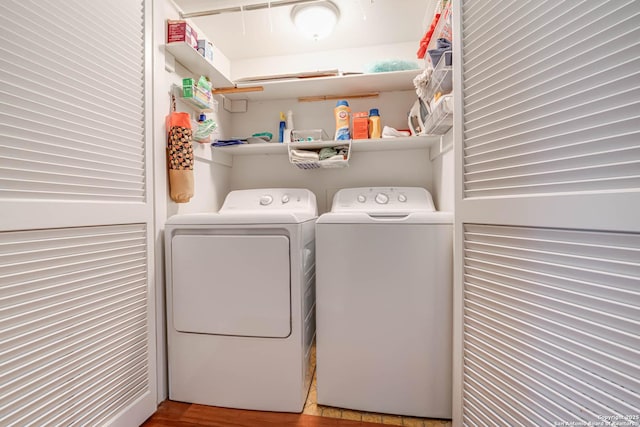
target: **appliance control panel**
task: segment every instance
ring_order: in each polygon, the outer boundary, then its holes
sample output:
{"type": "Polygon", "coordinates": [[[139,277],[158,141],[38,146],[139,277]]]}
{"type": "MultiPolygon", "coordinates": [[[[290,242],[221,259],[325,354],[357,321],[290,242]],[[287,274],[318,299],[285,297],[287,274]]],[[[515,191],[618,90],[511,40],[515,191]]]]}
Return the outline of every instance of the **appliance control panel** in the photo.
{"type": "Polygon", "coordinates": [[[315,194],[308,189],[271,188],[267,189],[257,189],[239,190],[233,191],[228,194],[219,213],[268,211],[279,211],[308,213],[313,215],[317,215],[317,207],[315,194]]]}
{"type": "Polygon", "coordinates": [[[430,193],[423,188],[417,187],[364,187],[339,190],[334,197],[331,212],[363,212],[382,215],[390,213],[395,214],[406,214],[419,211],[436,211],[430,193]]]}

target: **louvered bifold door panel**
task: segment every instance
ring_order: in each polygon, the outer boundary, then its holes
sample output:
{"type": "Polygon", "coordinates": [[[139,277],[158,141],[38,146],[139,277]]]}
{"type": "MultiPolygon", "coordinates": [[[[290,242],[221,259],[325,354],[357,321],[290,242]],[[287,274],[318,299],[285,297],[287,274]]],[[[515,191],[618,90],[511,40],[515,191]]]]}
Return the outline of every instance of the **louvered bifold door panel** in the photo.
{"type": "Polygon", "coordinates": [[[464,425],[541,426],[575,422],[568,425],[640,425],[640,234],[599,232],[466,224],[464,230],[463,314],[464,318],[463,371],[463,421],[464,425]]]}
{"type": "Polygon", "coordinates": [[[9,2],[11,7],[3,5],[0,25],[0,199],[23,200],[145,202],[145,186],[143,78],[144,65],[142,1],[118,0],[92,2],[78,1],[43,2],[26,0],[9,2]]]}
{"type": "Polygon", "coordinates": [[[464,198],[477,198],[585,192],[625,191],[640,188],[640,2],[634,0],[614,1],[527,1],[487,2],[483,0],[462,1],[463,47],[463,162],[464,198]]]}
{"type": "Polygon", "coordinates": [[[148,385],[147,260],[145,225],[126,225],[6,232],[0,234],[0,390],[0,426],[32,426],[59,425],[100,426],[148,392],[148,385]]]}

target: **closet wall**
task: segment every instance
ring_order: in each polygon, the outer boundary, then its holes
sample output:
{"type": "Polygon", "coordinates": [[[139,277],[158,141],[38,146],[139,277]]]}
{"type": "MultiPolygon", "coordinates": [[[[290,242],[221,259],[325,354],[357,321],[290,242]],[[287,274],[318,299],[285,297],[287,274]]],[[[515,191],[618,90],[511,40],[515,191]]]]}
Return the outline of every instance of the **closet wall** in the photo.
{"type": "MultiPolygon", "coordinates": [[[[227,192],[236,189],[279,187],[308,187],[316,194],[320,213],[330,210],[331,198],[338,188],[363,186],[421,186],[430,190],[439,209],[452,209],[453,195],[441,192],[453,189],[441,184],[452,181],[452,177],[445,178],[441,173],[452,172],[452,167],[442,167],[442,157],[432,157],[429,149],[423,145],[378,151],[353,151],[349,167],[337,170],[301,170],[290,164],[285,150],[276,153],[248,155],[237,150],[228,155],[228,150],[197,144],[195,172],[196,181],[195,196],[188,204],[178,205],[167,201],[167,214],[210,211],[217,211],[227,192]],[[433,165],[437,163],[439,176],[434,177],[433,165]],[[434,178],[439,184],[434,187],[434,178]]],[[[335,125],[333,111],[336,101],[301,102],[296,98],[253,100],[249,93],[245,112],[230,113],[223,108],[222,98],[215,118],[219,125],[219,138],[246,137],[258,132],[270,132],[277,138],[280,112],[293,111],[295,129],[322,129],[333,139],[335,125]]],[[[375,57],[414,58],[417,42],[384,45],[374,48],[346,49],[340,51],[272,57],[260,57],[238,60],[231,64],[231,78],[305,71],[320,69],[333,69],[362,71],[370,61],[372,50],[377,50],[375,57]]],[[[345,97],[349,102],[353,112],[379,108],[383,124],[399,129],[408,129],[407,114],[416,98],[413,89],[381,93],[378,97],[361,99],[345,97]]],[[[165,71],[165,85],[179,84],[182,77],[195,77],[177,63],[174,72],[165,71]]],[[[178,19],[179,15],[172,3],[167,1],[169,18],[178,19]]],[[[415,12],[421,14],[429,15],[424,9],[415,12]]],[[[192,19],[193,24],[197,27],[197,19],[192,19]]],[[[238,38],[243,37],[239,28],[238,38]]],[[[178,103],[178,108],[185,108],[178,103]]]]}
{"type": "MultiPolygon", "coordinates": [[[[157,190],[157,213],[156,222],[158,275],[159,307],[164,307],[164,282],[162,234],[165,220],[174,214],[198,212],[214,212],[219,209],[229,191],[239,189],[279,187],[298,187],[309,188],[315,193],[320,214],[329,210],[334,193],[341,188],[373,186],[413,186],[426,187],[432,194],[438,210],[453,210],[453,162],[450,137],[444,137],[442,145],[437,140],[432,148],[417,143],[415,148],[401,143],[402,148],[373,151],[358,149],[353,151],[349,167],[338,169],[301,170],[289,162],[285,149],[267,154],[237,154],[243,147],[233,151],[212,147],[208,144],[195,144],[195,195],[189,203],[177,204],[169,199],[166,165],[164,120],[171,107],[170,88],[172,84],[180,85],[182,77],[195,77],[164,51],[167,19],[179,19],[179,12],[171,0],[164,0],[156,7],[154,22],[156,52],[154,86],[155,96],[155,114],[154,145],[158,167],[156,172],[157,190]]],[[[217,138],[247,137],[256,132],[270,132],[277,138],[280,112],[293,111],[295,129],[322,129],[333,139],[335,124],[333,113],[336,101],[301,102],[296,98],[248,101],[246,112],[230,113],[223,108],[223,97],[217,97],[219,104],[218,112],[211,116],[218,124],[217,138]]],[[[283,57],[268,57],[240,60],[231,64],[231,78],[333,68],[361,71],[374,48],[366,48],[356,51],[324,52],[283,57]]],[[[382,92],[375,98],[347,98],[353,111],[367,111],[372,108],[379,108],[383,124],[399,129],[408,129],[407,115],[416,98],[415,90],[382,92]]],[[[377,56],[403,56],[409,59],[415,58],[416,44],[398,44],[375,47],[377,56]]],[[[418,14],[425,15],[425,26],[430,23],[432,11],[418,10],[418,14]]],[[[178,100],[176,105],[179,110],[195,112],[178,100]]],[[[164,357],[164,341],[160,340],[160,358],[164,357]]],[[[158,374],[163,385],[165,376],[162,370],[158,374]]],[[[167,389],[161,387],[160,401],[167,389]]],[[[159,324],[163,324],[163,314],[159,313],[159,324]]]]}
{"type": "MultiPolygon", "coordinates": [[[[157,179],[160,185],[158,192],[164,196],[159,205],[162,212],[159,223],[163,224],[167,217],[180,213],[209,212],[217,211],[228,191],[230,171],[226,166],[213,163],[213,153],[209,144],[194,143],[194,153],[196,161],[194,168],[194,197],[187,203],[175,203],[169,198],[166,168],[158,167],[157,179]]],[[[182,87],[182,78],[193,77],[198,78],[174,59],[174,57],[163,49],[166,42],[166,19],[180,19],[179,11],[171,0],[158,2],[154,20],[155,30],[155,42],[157,47],[155,65],[156,75],[154,79],[155,91],[155,139],[156,157],[159,163],[166,166],[166,154],[163,149],[166,145],[165,117],[171,112],[173,87],[182,87]]],[[[218,138],[230,138],[231,115],[223,109],[221,97],[215,97],[221,103],[217,113],[209,113],[208,118],[214,119],[218,124],[217,132],[214,136],[218,138]]],[[[198,112],[176,96],[176,110],[189,112],[194,120],[198,118],[198,112]]]]}
{"type": "MultiPolygon", "coordinates": [[[[213,212],[218,210],[228,191],[231,170],[228,166],[214,163],[211,147],[207,144],[194,144],[194,151],[196,163],[194,167],[194,196],[189,203],[177,204],[170,199],[167,166],[167,137],[165,124],[172,107],[172,85],[181,85],[183,77],[192,77],[191,73],[178,63],[165,51],[167,19],[179,19],[179,12],[171,0],[154,1],[153,16],[153,44],[154,48],[153,75],[154,106],[153,113],[153,143],[155,195],[155,227],[154,232],[155,248],[154,252],[156,301],[157,347],[158,403],[167,398],[166,350],[165,307],[164,233],[164,224],[170,216],[180,213],[213,212]]],[[[227,138],[225,130],[230,127],[230,115],[221,108],[213,117],[218,124],[220,138],[227,138]]],[[[177,110],[190,112],[195,119],[196,112],[178,99],[176,103],[177,110]]]]}
{"type": "MultiPolygon", "coordinates": [[[[285,150],[281,154],[237,155],[233,157],[233,166],[231,170],[230,189],[260,188],[269,187],[303,187],[311,189],[316,195],[320,214],[330,209],[333,194],[339,188],[366,186],[421,186],[432,190],[432,171],[428,148],[406,148],[384,151],[358,151],[354,147],[348,167],[339,169],[302,170],[291,164],[285,150]]],[[[268,131],[277,134],[279,111],[293,110],[295,127],[302,129],[323,129],[332,139],[334,132],[334,121],[333,110],[336,101],[300,102],[296,99],[286,99],[267,102],[248,102],[248,112],[232,114],[232,127],[234,135],[249,135],[254,132],[268,131]]],[[[364,99],[348,99],[352,111],[367,111],[371,108],[378,108],[385,124],[397,128],[407,128],[406,120],[407,112],[415,97],[415,91],[400,91],[396,92],[382,93],[378,98],[364,99]]]]}

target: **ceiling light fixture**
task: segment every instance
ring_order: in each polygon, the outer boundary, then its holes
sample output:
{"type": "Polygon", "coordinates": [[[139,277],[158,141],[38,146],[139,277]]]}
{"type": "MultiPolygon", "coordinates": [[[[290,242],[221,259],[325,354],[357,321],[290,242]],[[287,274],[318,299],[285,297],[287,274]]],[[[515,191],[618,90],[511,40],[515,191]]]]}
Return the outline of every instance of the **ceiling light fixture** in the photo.
{"type": "Polygon", "coordinates": [[[337,6],[330,1],[319,1],[313,3],[297,5],[293,7],[291,14],[291,18],[298,30],[307,37],[312,39],[317,40],[327,37],[334,29],[339,17],[339,10],[337,6]]]}

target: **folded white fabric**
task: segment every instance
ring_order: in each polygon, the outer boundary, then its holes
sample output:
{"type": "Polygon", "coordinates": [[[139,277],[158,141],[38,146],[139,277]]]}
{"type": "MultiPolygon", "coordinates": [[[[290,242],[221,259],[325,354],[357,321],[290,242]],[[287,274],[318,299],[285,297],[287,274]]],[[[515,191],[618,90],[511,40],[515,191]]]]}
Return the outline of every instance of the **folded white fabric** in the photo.
{"type": "Polygon", "coordinates": [[[383,127],[382,136],[383,138],[404,137],[410,136],[410,133],[406,131],[402,131],[396,130],[396,129],[389,126],[385,126],[383,127]]]}
{"type": "Polygon", "coordinates": [[[303,150],[291,149],[290,151],[291,155],[290,158],[292,162],[311,162],[315,161],[315,162],[319,161],[319,155],[316,151],[303,150]]]}
{"type": "Polygon", "coordinates": [[[324,159],[321,161],[330,161],[341,160],[345,160],[345,159],[344,155],[340,154],[336,154],[336,155],[324,159]]]}

